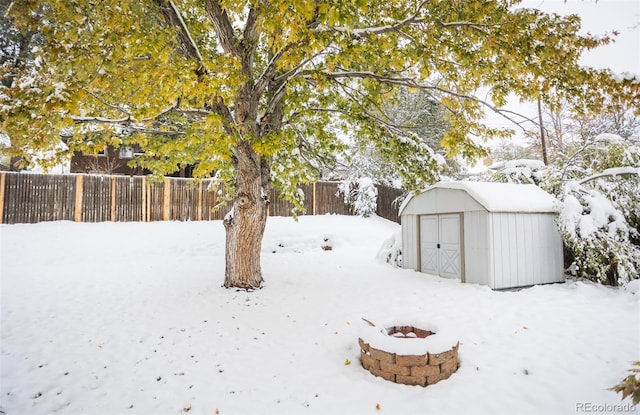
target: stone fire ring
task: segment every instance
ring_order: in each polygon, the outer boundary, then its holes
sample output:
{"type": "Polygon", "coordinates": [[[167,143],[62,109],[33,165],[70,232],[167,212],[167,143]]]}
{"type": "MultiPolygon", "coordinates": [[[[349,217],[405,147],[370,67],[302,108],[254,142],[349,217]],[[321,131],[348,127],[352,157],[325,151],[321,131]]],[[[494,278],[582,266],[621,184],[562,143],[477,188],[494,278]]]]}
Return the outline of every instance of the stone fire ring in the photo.
{"type": "Polygon", "coordinates": [[[458,353],[459,342],[451,337],[443,330],[439,330],[432,324],[407,325],[397,324],[388,324],[385,328],[369,326],[362,330],[359,340],[362,366],[374,375],[399,384],[427,386],[448,378],[455,373],[460,365],[458,353]]]}

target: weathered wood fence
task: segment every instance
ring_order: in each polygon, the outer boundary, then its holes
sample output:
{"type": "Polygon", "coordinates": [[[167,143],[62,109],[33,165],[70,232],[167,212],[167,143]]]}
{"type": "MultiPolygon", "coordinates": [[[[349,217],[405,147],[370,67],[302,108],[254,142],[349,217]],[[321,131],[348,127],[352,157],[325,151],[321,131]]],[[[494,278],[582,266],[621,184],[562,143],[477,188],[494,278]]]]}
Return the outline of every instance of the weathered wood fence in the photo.
{"type": "MultiPolygon", "coordinates": [[[[62,175],[0,172],[0,223],[8,224],[63,220],[82,222],[93,222],[112,221],[117,222],[174,220],[178,221],[221,220],[230,208],[225,206],[214,209],[222,200],[216,189],[209,189],[210,180],[196,181],[192,179],[166,178],[162,182],[152,181],[143,176],[114,176],[66,174],[62,175]]],[[[300,186],[305,195],[306,214],[317,215],[329,213],[340,214],[352,214],[350,209],[337,194],[337,182],[319,182],[315,184],[300,186]]],[[[403,191],[381,186],[378,189],[378,215],[398,222],[397,207],[393,202],[403,191]]],[[[293,205],[278,198],[278,192],[274,189],[269,196],[270,201],[269,212],[270,216],[291,216],[293,205]]]]}

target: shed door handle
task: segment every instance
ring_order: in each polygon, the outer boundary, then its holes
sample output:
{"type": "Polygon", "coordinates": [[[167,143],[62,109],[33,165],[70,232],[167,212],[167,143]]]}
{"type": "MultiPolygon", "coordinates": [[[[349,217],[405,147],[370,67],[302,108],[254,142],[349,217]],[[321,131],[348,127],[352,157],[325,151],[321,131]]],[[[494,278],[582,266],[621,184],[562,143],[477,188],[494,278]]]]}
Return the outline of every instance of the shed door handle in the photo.
{"type": "Polygon", "coordinates": [[[440,245],[438,242],[437,247],[439,249],[440,249],[440,245]]]}

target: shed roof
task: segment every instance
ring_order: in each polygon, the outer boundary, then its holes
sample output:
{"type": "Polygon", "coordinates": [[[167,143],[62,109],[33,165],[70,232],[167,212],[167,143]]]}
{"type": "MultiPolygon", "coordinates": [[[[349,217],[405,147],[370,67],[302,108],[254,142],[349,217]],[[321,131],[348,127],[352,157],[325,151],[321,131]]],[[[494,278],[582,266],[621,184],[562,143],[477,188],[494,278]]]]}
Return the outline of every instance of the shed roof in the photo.
{"type": "Polygon", "coordinates": [[[475,182],[461,181],[459,182],[439,182],[427,188],[419,195],[405,199],[399,210],[399,216],[409,204],[413,200],[420,197],[431,190],[439,188],[444,189],[462,190],[485,208],[489,212],[558,212],[559,203],[557,199],[537,186],[532,184],[494,183],[496,182],[475,182]]]}

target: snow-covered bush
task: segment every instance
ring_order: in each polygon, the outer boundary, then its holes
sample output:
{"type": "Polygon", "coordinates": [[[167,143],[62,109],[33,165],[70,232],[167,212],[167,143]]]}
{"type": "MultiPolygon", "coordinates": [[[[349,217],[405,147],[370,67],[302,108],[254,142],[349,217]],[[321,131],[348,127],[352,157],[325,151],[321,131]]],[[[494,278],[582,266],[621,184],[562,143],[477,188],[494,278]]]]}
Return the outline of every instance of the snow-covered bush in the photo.
{"type": "Polygon", "coordinates": [[[379,261],[385,262],[393,265],[397,267],[402,267],[402,238],[401,229],[398,229],[394,234],[384,241],[376,256],[379,261]]]}
{"type": "Polygon", "coordinates": [[[338,193],[342,195],[345,203],[350,206],[354,214],[361,216],[368,217],[375,213],[377,208],[377,198],[378,192],[372,179],[367,177],[362,177],[355,179],[350,178],[341,182],[338,187],[338,193]]]}
{"type": "Polygon", "coordinates": [[[554,165],[546,166],[541,162],[533,160],[516,160],[508,162],[504,169],[494,175],[494,181],[518,183],[534,183],[562,201],[558,224],[565,246],[566,260],[573,262],[568,270],[575,276],[611,285],[624,285],[640,276],[640,143],[632,140],[625,140],[614,134],[601,134],[592,141],[584,144],[571,154],[558,158],[554,165]]]}
{"type": "Polygon", "coordinates": [[[615,134],[600,134],[591,141],[584,143],[580,147],[572,149],[571,154],[561,154],[556,164],[562,171],[563,178],[569,180],[578,180],[612,168],[625,167],[625,166],[636,167],[640,166],[640,141],[634,140],[626,140],[615,134]]]}
{"type": "Polygon", "coordinates": [[[495,177],[496,181],[503,182],[527,184],[540,184],[546,177],[546,167],[543,162],[539,160],[521,159],[507,161],[503,169],[496,173],[495,177]]]}
{"type": "Polygon", "coordinates": [[[563,202],[558,222],[560,231],[566,246],[573,255],[575,263],[571,270],[578,277],[594,280],[607,285],[624,285],[637,278],[640,271],[640,247],[632,243],[631,237],[637,237],[637,230],[629,225],[625,217],[603,193],[596,189],[589,189],[577,182],[570,182],[565,187],[563,202]]]}
{"type": "Polygon", "coordinates": [[[505,167],[493,175],[492,180],[496,182],[526,184],[535,184],[551,194],[558,195],[561,190],[560,170],[552,166],[546,166],[541,160],[518,159],[505,162],[505,167]]]}

